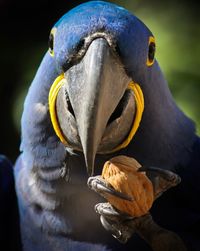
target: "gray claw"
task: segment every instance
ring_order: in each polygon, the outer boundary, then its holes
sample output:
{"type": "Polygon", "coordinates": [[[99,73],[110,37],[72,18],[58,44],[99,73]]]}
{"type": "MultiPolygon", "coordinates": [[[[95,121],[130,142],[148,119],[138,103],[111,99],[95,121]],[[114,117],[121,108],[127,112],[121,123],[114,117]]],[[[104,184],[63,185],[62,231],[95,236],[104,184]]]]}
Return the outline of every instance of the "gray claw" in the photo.
{"type": "Polygon", "coordinates": [[[95,208],[96,212],[100,214],[100,220],[104,228],[112,234],[114,238],[115,238],[120,242],[125,244],[132,235],[134,231],[135,233],[135,228],[133,222],[134,222],[134,218],[127,215],[123,213],[119,212],[109,203],[100,203],[95,206],[95,208]]]}
{"type": "Polygon", "coordinates": [[[111,185],[107,183],[106,182],[101,176],[94,176],[96,177],[91,177],[89,178],[87,183],[89,188],[93,190],[98,193],[99,193],[103,196],[104,193],[107,193],[122,199],[130,201],[134,201],[132,200],[134,199],[127,195],[117,191],[111,187],[111,185]]]}
{"type": "Polygon", "coordinates": [[[113,224],[106,219],[102,214],[100,217],[100,219],[101,223],[105,229],[109,232],[111,232],[114,237],[116,238],[120,238],[121,234],[121,231],[115,228],[114,225],[115,224],[113,224]]]}
{"type": "Polygon", "coordinates": [[[148,172],[152,172],[156,174],[164,179],[168,181],[175,186],[176,185],[180,183],[181,181],[181,180],[180,176],[179,176],[171,171],[155,167],[147,167],[143,166],[137,170],[139,171],[137,172],[144,172],[142,171],[148,172]]]}
{"type": "Polygon", "coordinates": [[[95,211],[99,214],[105,216],[107,218],[114,220],[120,221],[129,220],[133,219],[133,217],[126,214],[120,211],[119,211],[108,202],[104,203],[99,203],[95,205],[95,211]]]}
{"type": "Polygon", "coordinates": [[[116,224],[113,222],[108,220],[108,219],[101,215],[100,218],[100,220],[103,226],[107,231],[111,232],[112,236],[118,240],[119,242],[123,243],[123,244],[127,242],[130,237],[132,236],[133,232],[133,231],[125,227],[125,225],[121,224],[116,224]]]}
{"type": "Polygon", "coordinates": [[[107,217],[111,216],[112,218],[112,216],[117,217],[121,216],[121,214],[119,214],[119,212],[115,210],[114,206],[113,208],[111,204],[107,202],[108,203],[99,203],[95,205],[95,211],[101,215],[107,216],[107,217]]]}
{"type": "Polygon", "coordinates": [[[155,167],[144,167],[144,166],[140,168],[139,167],[138,171],[141,172],[145,171],[148,177],[151,181],[153,183],[155,199],[156,199],[162,195],[163,193],[164,192],[168,190],[168,189],[177,185],[181,182],[181,178],[175,173],[174,173],[171,171],[155,167]]]}

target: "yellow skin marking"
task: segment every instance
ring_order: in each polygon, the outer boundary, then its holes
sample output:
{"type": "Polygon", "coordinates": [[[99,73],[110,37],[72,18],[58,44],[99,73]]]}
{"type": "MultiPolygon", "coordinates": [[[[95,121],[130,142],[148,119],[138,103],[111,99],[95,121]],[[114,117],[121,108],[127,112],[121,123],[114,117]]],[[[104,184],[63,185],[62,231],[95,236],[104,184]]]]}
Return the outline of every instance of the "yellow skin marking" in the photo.
{"type": "MultiPolygon", "coordinates": [[[[152,66],[154,62],[154,58],[153,60],[149,60],[148,56],[147,58],[146,65],[148,66],[152,66]]],[[[152,43],[156,44],[155,43],[155,39],[152,35],[151,37],[150,35],[148,45],[150,45],[152,43]]]]}
{"type": "MultiPolygon", "coordinates": [[[[50,33],[51,36],[52,34],[53,38],[55,38],[55,36],[57,29],[55,26],[54,29],[53,27],[50,33]]],[[[49,52],[52,57],[54,57],[54,50],[51,50],[49,47],[49,52]]],[[[55,39],[53,39],[53,49],[54,47],[54,41],[55,39]]]]}
{"type": "MultiPolygon", "coordinates": [[[[114,148],[111,152],[115,152],[120,150],[120,149],[124,148],[129,144],[136,132],[140,124],[140,123],[144,109],[144,98],[143,93],[139,85],[131,80],[127,88],[133,91],[136,103],[136,112],[135,117],[132,128],[128,136],[118,147],[114,148]]],[[[50,89],[49,96],[49,109],[51,121],[56,134],[61,141],[65,146],[70,146],[62,132],[59,125],[56,112],[56,100],[58,93],[60,89],[63,85],[65,81],[64,80],[64,74],[60,74],[55,80],[53,84],[50,89]]]]}
{"type": "Polygon", "coordinates": [[[121,144],[117,147],[110,152],[115,152],[121,150],[119,149],[125,148],[129,144],[136,132],[140,124],[140,123],[144,109],[144,98],[143,93],[139,85],[133,81],[129,83],[128,88],[129,89],[133,91],[136,103],[136,113],[132,128],[128,136],[123,142],[122,144],[121,144]]]}
{"type": "Polygon", "coordinates": [[[56,108],[56,99],[59,91],[62,86],[63,86],[64,82],[64,74],[60,74],[55,80],[53,84],[50,89],[49,96],[49,101],[48,99],[49,104],[49,108],[50,116],[53,127],[56,134],[63,144],[67,146],[68,144],[60,128],[57,117],[56,108]]]}

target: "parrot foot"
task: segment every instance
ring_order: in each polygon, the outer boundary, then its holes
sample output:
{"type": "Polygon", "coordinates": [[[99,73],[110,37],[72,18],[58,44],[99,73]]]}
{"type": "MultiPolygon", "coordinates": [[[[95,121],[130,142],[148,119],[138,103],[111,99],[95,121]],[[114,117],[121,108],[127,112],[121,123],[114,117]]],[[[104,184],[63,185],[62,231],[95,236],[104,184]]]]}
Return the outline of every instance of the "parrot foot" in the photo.
{"type": "MultiPolygon", "coordinates": [[[[138,169],[138,172],[146,172],[147,177],[151,180],[152,183],[154,188],[155,198],[157,198],[161,195],[168,189],[177,185],[181,182],[181,180],[180,176],[175,173],[171,171],[155,167],[145,167],[143,166],[138,169]]],[[[126,194],[120,192],[115,190],[112,186],[103,179],[102,176],[98,175],[99,176],[94,176],[89,178],[87,183],[89,188],[100,194],[101,196],[106,197],[104,196],[107,192],[108,193],[119,198],[130,201],[134,200],[134,198],[132,198],[126,194]]]]}
{"type": "MultiPolygon", "coordinates": [[[[115,208],[108,202],[106,203],[100,203],[96,205],[95,206],[95,210],[99,215],[100,213],[100,219],[101,223],[106,230],[112,234],[112,236],[122,243],[126,243],[128,240],[132,235],[134,231],[134,228],[129,226],[128,221],[132,220],[134,218],[130,216],[120,211],[119,211],[115,208]]],[[[87,183],[89,188],[104,197],[105,197],[105,194],[110,194],[119,198],[130,201],[134,199],[131,198],[125,194],[117,191],[100,176],[94,176],[96,177],[91,177],[89,178],[87,183]]]]}
{"type": "Polygon", "coordinates": [[[89,178],[87,184],[90,189],[93,190],[98,193],[102,196],[104,197],[104,194],[107,193],[111,194],[112,195],[125,200],[131,201],[134,199],[129,196],[125,194],[115,190],[112,186],[108,183],[100,176],[94,176],[89,178]]]}
{"type": "Polygon", "coordinates": [[[108,203],[100,203],[95,206],[95,210],[99,215],[100,213],[100,220],[103,226],[106,230],[112,234],[112,236],[122,243],[126,243],[130,238],[135,231],[134,222],[134,218],[115,209],[111,204],[107,202],[108,203]]]}
{"type": "Polygon", "coordinates": [[[161,196],[164,192],[168,190],[169,188],[174,187],[180,183],[181,181],[181,180],[180,176],[173,172],[172,171],[159,168],[155,167],[147,167],[143,166],[137,170],[139,171],[137,172],[146,172],[147,177],[151,180],[152,184],[153,184],[154,190],[155,199],[156,199],[161,196]]]}
{"type": "Polygon", "coordinates": [[[168,170],[163,169],[155,167],[150,167],[152,166],[148,167],[143,166],[139,168],[138,171],[141,172],[153,173],[157,176],[164,179],[164,180],[168,181],[171,185],[171,186],[175,186],[181,182],[181,180],[180,176],[179,176],[173,172],[168,170]]]}
{"type": "Polygon", "coordinates": [[[177,234],[167,230],[161,227],[155,223],[150,213],[144,215],[139,217],[132,217],[121,212],[116,209],[109,203],[100,203],[95,206],[95,211],[100,215],[100,219],[101,223],[106,230],[111,233],[113,237],[123,244],[127,242],[135,232],[148,243],[152,248],[152,250],[157,251],[163,250],[164,251],[176,250],[177,251],[186,251],[186,247],[181,239],[177,234]]]}
{"type": "MultiPolygon", "coordinates": [[[[153,220],[149,212],[143,216],[137,217],[133,217],[122,212],[117,209],[108,202],[106,203],[100,203],[95,206],[95,210],[100,216],[100,220],[104,228],[112,234],[116,239],[122,243],[126,243],[131,237],[133,233],[137,233],[151,245],[155,251],[160,250],[156,241],[160,239],[156,237],[161,231],[164,237],[170,242],[175,239],[175,244],[181,248],[185,246],[177,235],[162,228],[157,225],[153,220]]],[[[158,168],[154,167],[142,167],[138,169],[138,172],[146,172],[147,177],[151,180],[154,188],[154,195],[156,199],[164,192],[170,188],[177,185],[181,182],[181,178],[176,174],[171,171],[158,168]]],[[[88,184],[89,188],[93,190],[105,198],[106,198],[106,195],[110,194],[119,198],[130,201],[134,200],[134,198],[130,198],[128,195],[117,191],[100,176],[97,176],[88,178],[88,184]]],[[[166,245],[165,251],[174,250],[186,250],[184,249],[170,249],[169,245],[166,245]]]]}

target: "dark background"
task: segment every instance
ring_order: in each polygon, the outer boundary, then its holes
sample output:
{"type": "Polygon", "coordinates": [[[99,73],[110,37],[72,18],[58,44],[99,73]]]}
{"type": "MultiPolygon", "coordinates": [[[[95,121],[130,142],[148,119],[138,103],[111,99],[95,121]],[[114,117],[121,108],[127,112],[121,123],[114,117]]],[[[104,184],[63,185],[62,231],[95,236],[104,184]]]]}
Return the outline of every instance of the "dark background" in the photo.
{"type": "MultiPolygon", "coordinates": [[[[1,136],[0,143],[0,152],[6,155],[14,162],[19,153],[20,137],[20,121],[24,99],[25,95],[45,52],[46,52],[49,33],[55,22],[67,11],[78,4],[87,1],[47,1],[49,0],[22,1],[0,0],[0,103],[1,107],[0,132],[1,136]]],[[[200,66],[200,20],[199,7],[196,1],[169,1],[163,2],[156,0],[127,0],[121,1],[112,1],[125,7],[136,14],[153,32],[156,37],[157,43],[157,58],[169,82],[170,87],[178,105],[191,117],[196,121],[199,134],[200,130],[200,66]]]]}
{"type": "Polygon", "coordinates": [[[0,102],[1,108],[0,131],[1,138],[0,141],[0,152],[6,155],[14,162],[19,153],[20,135],[19,121],[21,117],[23,99],[38,67],[47,48],[48,39],[51,28],[58,19],[67,11],[73,7],[85,1],[56,1],[52,2],[47,0],[25,1],[0,0],[0,52],[0,102]]]}

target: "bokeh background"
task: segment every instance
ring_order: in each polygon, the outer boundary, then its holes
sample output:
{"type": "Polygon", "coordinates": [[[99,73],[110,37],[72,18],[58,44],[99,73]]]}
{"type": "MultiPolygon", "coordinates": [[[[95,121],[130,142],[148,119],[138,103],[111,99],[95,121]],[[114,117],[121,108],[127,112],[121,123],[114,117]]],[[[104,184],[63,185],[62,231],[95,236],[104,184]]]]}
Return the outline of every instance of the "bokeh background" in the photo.
{"type": "MultiPolygon", "coordinates": [[[[0,152],[7,155],[14,162],[19,154],[20,136],[20,121],[23,108],[23,102],[29,86],[41,61],[43,56],[47,49],[48,36],[52,26],[60,16],[73,7],[85,1],[71,1],[63,0],[52,1],[44,0],[24,1],[0,0],[0,106],[0,152]]],[[[200,18],[198,1],[188,0],[179,1],[175,0],[162,1],[158,0],[113,0],[112,2],[116,3],[128,9],[135,14],[149,27],[156,37],[157,45],[156,57],[169,83],[170,88],[177,103],[185,113],[195,121],[197,126],[197,133],[200,134],[200,18]]]]}

